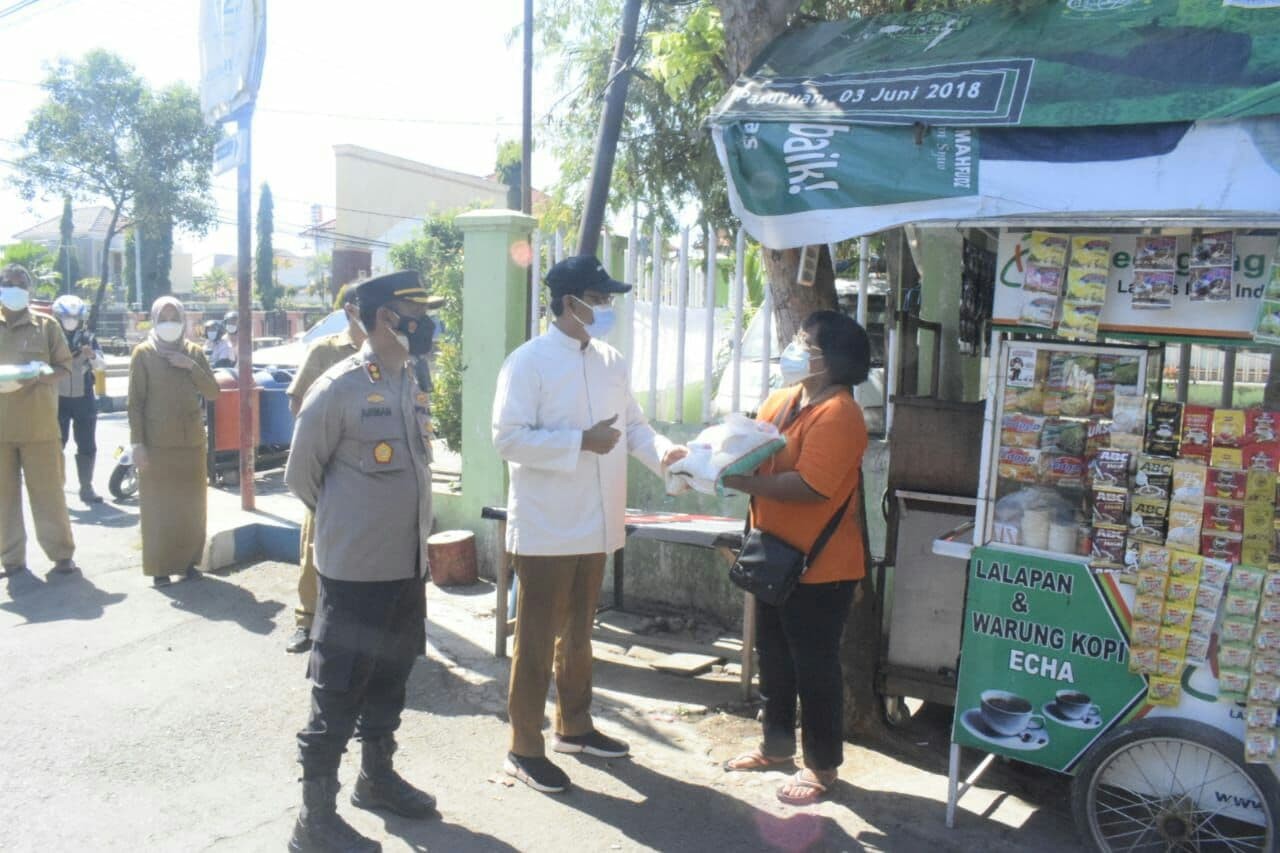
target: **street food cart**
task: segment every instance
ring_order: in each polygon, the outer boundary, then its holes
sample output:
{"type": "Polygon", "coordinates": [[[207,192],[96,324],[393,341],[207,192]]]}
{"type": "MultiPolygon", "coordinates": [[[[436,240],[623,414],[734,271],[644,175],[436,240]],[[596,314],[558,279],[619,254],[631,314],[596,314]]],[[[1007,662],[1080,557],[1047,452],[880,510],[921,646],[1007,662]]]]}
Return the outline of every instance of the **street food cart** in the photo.
{"type": "MultiPolygon", "coordinates": [[[[735,212],[752,235],[773,249],[832,242],[906,225],[919,243],[955,235],[996,255],[987,307],[960,304],[961,322],[987,329],[972,357],[983,359],[986,392],[976,441],[973,414],[954,413],[957,430],[977,472],[952,460],[939,465],[940,488],[919,465],[894,461],[922,432],[890,428],[892,602],[881,690],[954,704],[947,823],[953,823],[957,802],[996,755],[1071,774],[1073,810],[1083,837],[1099,850],[1280,850],[1280,781],[1276,776],[1280,658],[1280,548],[1276,541],[1276,414],[1233,404],[1234,352],[1280,342],[1280,273],[1280,103],[1280,11],[1199,0],[1065,0],[1014,13],[995,6],[825,23],[787,34],[772,44],[718,106],[710,121],[735,212]],[[1225,351],[1224,399],[1203,407],[1185,398],[1190,345],[1225,351]],[[1180,344],[1177,387],[1166,384],[1164,352],[1180,344]],[[962,746],[987,755],[962,783],[962,746]]],[[[898,389],[901,341],[891,347],[889,388],[898,389]]],[[[917,405],[910,422],[946,416],[917,405]]]]}

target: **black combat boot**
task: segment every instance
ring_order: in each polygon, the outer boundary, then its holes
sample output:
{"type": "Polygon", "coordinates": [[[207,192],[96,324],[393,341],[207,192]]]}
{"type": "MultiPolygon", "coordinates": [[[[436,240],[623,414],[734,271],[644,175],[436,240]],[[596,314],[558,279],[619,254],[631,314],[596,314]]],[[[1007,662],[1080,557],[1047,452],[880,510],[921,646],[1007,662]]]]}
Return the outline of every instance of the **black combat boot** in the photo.
{"type": "Polygon", "coordinates": [[[434,797],[415,788],[394,771],[392,761],[396,746],[394,738],[389,736],[362,741],[362,767],[351,798],[352,805],[367,809],[383,809],[403,817],[419,819],[429,817],[435,812],[436,802],[434,797]]]}
{"type": "Polygon", "coordinates": [[[336,812],[336,798],[339,787],[338,779],[332,776],[302,780],[303,790],[303,805],[288,846],[290,853],[381,853],[382,847],[380,843],[363,836],[341,818],[336,812]]]}
{"type": "Polygon", "coordinates": [[[92,479],[96,456],[77,454],[75,458],[80,487],[79,494],[81,501],[87,504],[103,503],[103,499],[93,490],[92,479]]]}

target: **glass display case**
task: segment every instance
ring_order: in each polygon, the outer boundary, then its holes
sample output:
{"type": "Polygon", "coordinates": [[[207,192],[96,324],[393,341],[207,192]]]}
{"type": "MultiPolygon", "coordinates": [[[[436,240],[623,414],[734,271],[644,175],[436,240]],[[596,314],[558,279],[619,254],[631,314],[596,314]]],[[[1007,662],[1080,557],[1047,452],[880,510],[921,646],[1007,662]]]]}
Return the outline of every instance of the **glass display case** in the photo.
{"type": "Polygon", "coordinates": [[[1113,545],[1106,530],[1124,531],[1131,520],[1127,482],[1143,450],[1148,398],[1159,396],[1161,361],[1156,350],[1140,347],[1005,340],[1000,347],[992,446],[987,481],[989,507],[983,541],[1018,546],[1042,552],[1088,558],[1098,567],[1122,567],[1126,536],[1121,532],[1113,545]]]}

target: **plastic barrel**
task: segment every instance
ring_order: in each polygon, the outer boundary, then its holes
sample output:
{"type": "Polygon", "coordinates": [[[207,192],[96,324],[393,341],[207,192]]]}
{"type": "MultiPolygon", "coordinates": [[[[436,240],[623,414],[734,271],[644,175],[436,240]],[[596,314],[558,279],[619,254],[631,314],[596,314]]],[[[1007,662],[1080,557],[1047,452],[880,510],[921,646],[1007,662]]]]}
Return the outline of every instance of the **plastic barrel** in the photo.
{"type": "MultiPolygon", "coordinates": [[[[214,408],[214,451],[237,451],[240,445],[239,414],[239,391],[235,372],[227,369],[217,369],[214,374],[221,389],[214,408]]],[[[251,403],[253,428],[254,432],[252,443],[255,447],[260,443],[260,401],[261,389],[255,387],[251,403]]]]}
{"type": "Polygon", "coordinates": [[[289,383],[274,376],[261,382],[260,409],[260,435],[262,444],[273,446],[288,446],[291,442],[293,431],[294,419],[289,407],[289,399],[286,393],[289,383]]]}

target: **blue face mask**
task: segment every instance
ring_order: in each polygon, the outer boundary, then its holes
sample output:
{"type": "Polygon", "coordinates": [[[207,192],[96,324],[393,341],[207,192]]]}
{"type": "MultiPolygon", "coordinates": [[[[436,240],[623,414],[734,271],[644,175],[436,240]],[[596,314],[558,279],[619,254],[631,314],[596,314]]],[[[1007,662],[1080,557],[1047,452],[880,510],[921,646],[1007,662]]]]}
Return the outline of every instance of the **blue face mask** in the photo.
{"type": "Polygon", "coordinates": [[[589,305],[582,300],[574,296],[575,300],[593,312],[593,322],[584,324],[574,313],[574,317],[581,325],[591,338],[602,338],[608,335],[614,328],[616,321],[614,310],[611,306],[598,305],[594,306],[589,305]]]}

